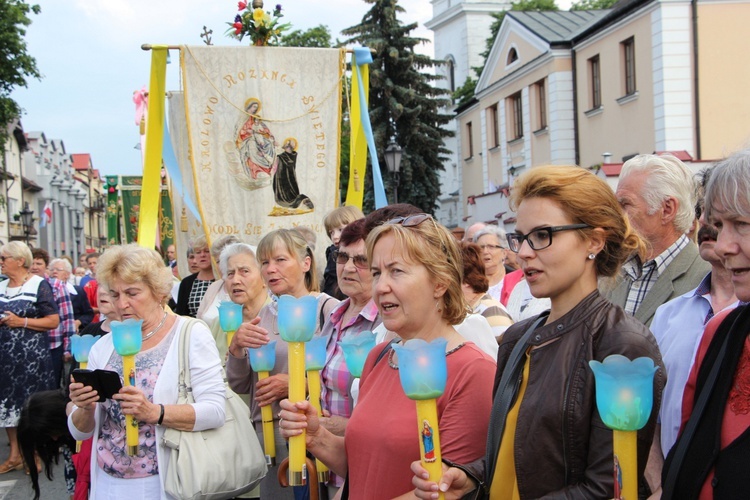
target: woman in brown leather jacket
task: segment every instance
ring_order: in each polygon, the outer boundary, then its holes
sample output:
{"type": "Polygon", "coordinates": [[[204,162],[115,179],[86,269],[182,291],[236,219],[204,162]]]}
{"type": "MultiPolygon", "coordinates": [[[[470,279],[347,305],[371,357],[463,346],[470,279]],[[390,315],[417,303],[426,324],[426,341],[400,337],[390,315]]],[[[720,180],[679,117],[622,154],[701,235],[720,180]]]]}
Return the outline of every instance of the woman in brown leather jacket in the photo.
{"type": "Polygon", "coordinates": [[[509,327],[499,348],[493,407],[485,459],[472,463],[446,467],[440,485],[428,482],[418,461],[411,465],[418,498],[437,498],[438,488],[446,493],[445,498],[458,498],[472,492],[478,498],[488,494],[493,500],[544,498],[613,498],[612,432],[603,423],[596,408],[594,378],[587,361],[602,360],[613,353],[632,358],[648,356],[660,367],[654,379],[654,406],[648,423],[638,434],[638,473],[643,474],[658,412],[665,374],[656,342],[647,328],[598,294],[598,278],[614,276],[629,255],[642,250],[643,243],[630,226],[609,186],[590,172],[576,167],[535,167],[516,181],[510,202],[517,208],[516,232],[508,234],[509,248],[516,253],[533,296],[551,298],[551,311],[509,327]]]}

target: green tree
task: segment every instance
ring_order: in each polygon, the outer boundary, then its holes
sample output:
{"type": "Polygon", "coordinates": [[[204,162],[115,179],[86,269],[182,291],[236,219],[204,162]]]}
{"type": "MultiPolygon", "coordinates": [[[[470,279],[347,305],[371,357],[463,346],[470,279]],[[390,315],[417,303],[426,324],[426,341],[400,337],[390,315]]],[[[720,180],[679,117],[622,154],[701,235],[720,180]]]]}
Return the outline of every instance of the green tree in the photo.
{"type": "MultiPolygon", "coordinates": [[[[414,48],[427,40],[410,36],[417,24],[402,25],[397,16],[405,10],[394,0],[364,0],[372,6],[358,25],[345,29],[342,33],[350,37],[345,43],[368,47],[374,51],[370,71],[369,109],[376,147],[383,177],[392,194],[394,185],[385,165],[383,152],[392,137],[403,149],[398,197],[400,202],[410,203],[431,214],[436,207],[435,202],[440,191],[438,171],[449,153],[442,141],[452,133],[444,128],[452,116],[440,113],[440,108],[450,104],[447,92],[433,85],[439,77],[427,72],[441,62],[415,52],[414,48]]],[[[367,175],[365,186],[365,212],[374,207],[371,175],[367,175]]]]}
{"type": "Polygon", "coordinates": [[[29,5],[20,0],[0,0],[0,145],[3,152],[7,135],[7,124],[20,116],[22,111],[20,107],[10,96],[12,90],[18,87],[27,87],[27,78],[32,77],[39,79],[41,75],[37,68],[35,59],[29,55],[24,37],[26,33],[26,27],[32,23],[28,16],[30,12],[37,14],[41,11],[38,5],[29,5]]]}
{"type": "Polygon", "coordinates": [[[280,45],[288,47],[299,47],[330,48],[332,45],[331,34],[328,27],[321,24],[316,27],[308,29],[304,31],[300,30],[295,30],[286,35],[282,36],[280,45]]]}
{"type": "MultiPolygon", "coordinates": [[[[481,65],[472,68],[476,76],[475,77],[469,76],[462,86],[456,89],[453,96],[459,106],[464,103],[473,98],[478,79],[485,67],[492,48],[496,39],[507,11],[505,10],[489,14],[494,18],[490,28],[491,33],[485,42],[485,50],[479,55],[483,58],[481,65]]],[[[511,4],[510,11],[555,11],[559,10],[554,0],[519,0],[511,4]]],[[[615,0],[581,0],[584,2],[610,1],[614,2],[615,0]]]]}
{"type": "Polygon", "coordinates": [[[582,0],[572,4],[571,11],[588,10],[603,10],[611,8],[618,0],[582,0]]]}

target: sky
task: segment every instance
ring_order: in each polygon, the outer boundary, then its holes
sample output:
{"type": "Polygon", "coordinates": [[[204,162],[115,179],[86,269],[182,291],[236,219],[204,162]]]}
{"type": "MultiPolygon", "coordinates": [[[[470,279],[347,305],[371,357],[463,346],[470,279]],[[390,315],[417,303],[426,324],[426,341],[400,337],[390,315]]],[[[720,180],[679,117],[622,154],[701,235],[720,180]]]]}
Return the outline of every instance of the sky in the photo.
{"type": "MultiPolygon", "coordinates": [[[[33,16],[26,37],[28,52],[36,59],[38,68],[43,77],[40,81],[31,79],[28,88],[19,88],[11,95],[25,111],[21,121],[25,132],[43,131],[48,139],[62,139],[68,154],[87,153],[91,155],[93,166],[104,175],[140,175],[142,171],[141,154],[135,147],[139,140],[139,129],[135,123],[135,106],[132,100],[133,93],[149,83],[151,53],[140,48],[143,43],[176,45],[187,44],[200,45],[204,25],[213,32],[213,45],[239,45],[238,41],[224,35],[228,21],[232,21],[237,11],[237,0],[26,0],[40,5],[42,13],[33,16]]],[[[321,24],[328,25],[334,39],[341,38],[341,30],[359,23],[371,5],[359,0],[266,0],[265,10],[271,10],[278,3],[282,4],[285,17],[281,21],[292,23],[292,29],[307,29],[321,24]]],[[[430,0],[400,0],[399,4],[407,11],[399,17],[404,24],[418,21],[419,27],[413,35],[432,39],[431,32],[422,25],[433,16],[430,0]]],[[[178,90],[180,85],[179,51],[170,51],[171,62],[167,68],[167,90],[178,90]]],[[[241,44],[249,44],[247,37],[241,44]]]]}

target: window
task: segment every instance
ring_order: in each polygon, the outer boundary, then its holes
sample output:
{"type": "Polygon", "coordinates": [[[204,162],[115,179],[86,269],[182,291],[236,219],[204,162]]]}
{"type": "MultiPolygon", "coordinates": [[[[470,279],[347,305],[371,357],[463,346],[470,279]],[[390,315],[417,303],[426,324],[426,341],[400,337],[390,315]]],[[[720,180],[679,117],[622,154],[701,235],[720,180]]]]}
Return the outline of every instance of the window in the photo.
{"type": "Polygon", "coordinates": [[[518,60],[518,54],[516,49],[515,48],[511,48],[508,53],[507,59],[506,61],[506,65],[509,65],[518,60]]]}
{"type": "Polygon", "coordinates": [[[509,128],[509,140],[512,141],[523,137],[523,121],[522,96],[520,91],[507,99],[508,104],[507,108],[511,110],[511,120],[509,128]]]}
{"type": "Polygon", "coordinates": [[[591,90],[590,101],[590,109],[596,109],[601,107],[601,89],[600,66],[599,54],[589,59],[589,69],[591,90]]]}
{"type": "Polygon", "coordinates": [[[455,81],[455,63],[452,57],[450,55],[446,61],[447,71],[447,75],[449,87],[451,93],[455,92],[456,88],[455,81]]]}
{"type": "Polygon", "coordinates": [[[466,159],[469,159],[473,157],[473,139],[472,126],[472,122],[468,122],[466,125],[466,159]]]}
{"type": "Polygon", "coordinates": [[[632,37],[621,43],[624,68],[624,85],[625,95],[630,95],[636,92],[635,67],[635,55],[634,38],[632,37]]]}
{"type": "Polygon", "coordinates": [[[546,105],[546,92],[545,79],[539,81],[535,84],[537,104],[537,130],[541,130],[547,128],[546,105]]]}
{"type": "Polygon", "coordinates": [[[499,133],[498,110],[497,104],[487,107],[487,114],[488,136],[490,148],[494,148],[500,145],[499,138],[499,133]]]}

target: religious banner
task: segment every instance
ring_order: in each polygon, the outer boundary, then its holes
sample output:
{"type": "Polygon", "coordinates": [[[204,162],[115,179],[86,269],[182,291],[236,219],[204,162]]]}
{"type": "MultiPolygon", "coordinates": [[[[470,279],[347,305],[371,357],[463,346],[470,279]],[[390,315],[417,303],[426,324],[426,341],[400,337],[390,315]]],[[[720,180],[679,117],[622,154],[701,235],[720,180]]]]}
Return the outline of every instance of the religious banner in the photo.
{"type": "Polygon", "coordinates": [[[120,233],[120,218],[118,184],[118,176],[106,176],[107,204],[107,245],[111,245],[121,244],[120,233]]]}
{"type": "MultiPolygon", "coordinates": [[[[322,221],[325,215],[337,205],[338,195],[340,103],[341,95],[340,87],[345,65],[345,51],[341,49],[191,46],[181,48],[181,61],[185,94],[185,108],[197,204],[209,242],[224,234],[234,234],[250,244],[257,244],[262,236],[275,229],[307,226],[317,233],[319,242],[326,237],[322,221]]],[[[321,256],[327,241],[317,246],[321,256]]]]}
{"type": "Polygon", "coordinates": [[[159,208],[159,232],[161,253],[165,255],[168,246],[174,244],[175,238],[175,230],[169,191],[166,189],[166,185],[162,183],[161,192],[161,196],[159,208]]]}
{"type": "Polygon", "coordinates": [[[182,92],[167,92],[169,142],[172,147],[172,155],[163,155],[169,176],[171,200],[176,227],[174,243],[177,251],[178,272],[179,276],[184,277],[190,274],[186,258],[187,252],[193,240],[198,236],[204,234],[203,228],[197,213],[193,173],[190,154],[184,103],[184,96],[182,92]]]}
{"type": "Polygon", "coordinates": [[[120,188],[122,199],[122,204],[125,234],[124,243],[134,243],[138,241],[138,236],[139,218],[141,199],[141,192],[143,180],[141,176],[121,176],[120,188]]]}

